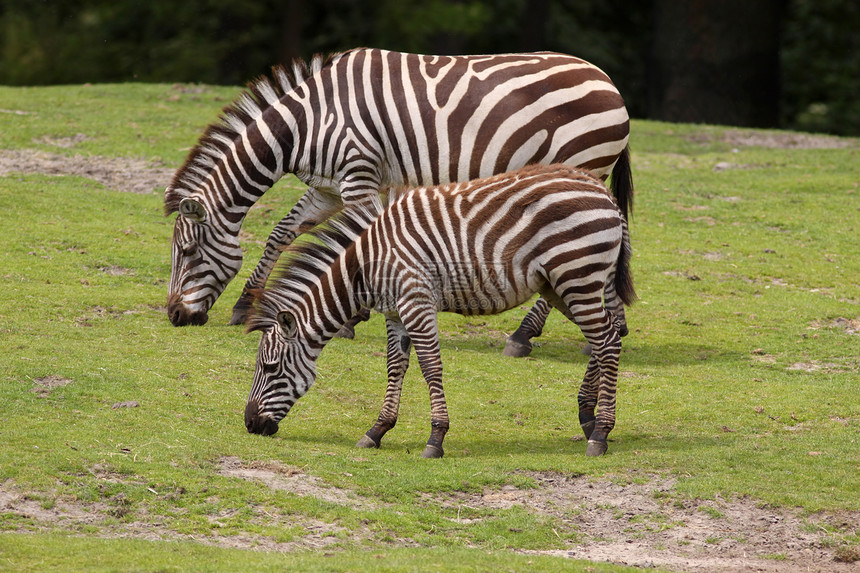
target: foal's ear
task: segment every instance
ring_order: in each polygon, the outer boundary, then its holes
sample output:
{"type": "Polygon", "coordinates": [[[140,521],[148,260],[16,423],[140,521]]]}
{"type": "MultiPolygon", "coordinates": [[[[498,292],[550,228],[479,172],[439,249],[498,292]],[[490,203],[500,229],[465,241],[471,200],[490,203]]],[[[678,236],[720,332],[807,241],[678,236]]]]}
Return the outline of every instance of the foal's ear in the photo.
{"type": "Polygon", "coordinates": [[[295,336],[297,331],[297,321],[294,315],[288,311],[282,311],[277,314],[277,321],[283,333],[287,338],[291,338],[295,336]]]}
{"type": "Polygon", "coordinates": [[[205,206],[197,200],[189,197],[181,200],[179,204],[179,213],[186,218],[197,223],[201,222],[206,219],[207,212],[205,206]]]}

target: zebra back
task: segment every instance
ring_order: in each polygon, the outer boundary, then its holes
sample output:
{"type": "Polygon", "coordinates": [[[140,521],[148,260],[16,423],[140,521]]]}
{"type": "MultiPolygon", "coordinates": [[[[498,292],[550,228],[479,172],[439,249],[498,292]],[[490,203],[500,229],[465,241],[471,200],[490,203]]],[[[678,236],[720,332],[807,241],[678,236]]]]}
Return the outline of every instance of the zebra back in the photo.
{"type": "MultiPolygon", "coordinates": [[[[392,273],[431,274],[444,281],[474,281],[474,276],[454,274],[474,272],[482,265],[509,276],[492,275],[495,285],[481,284],[495,289],[496,304],[472,310],[497,312],[511,306],[509,301],[532,295],[523,279],[547,253],[570,241],[580,241],[579,257],[611,247],[601,241],[600,229],[611,229],[620,219],[622,230],[613,279],[617,296],[628,306],[636,299],[629,267],[631,252],[626,224],[615,201],[599,180],[585,172],[562,165],[534,165],[512,173],[470,182],[434,187],[393,189],[388,208],[378,215],[358,208],[345,209],[314,229],[301,242],[286,248],[266,290],[256,291],[256,310],[248,324],[248,330],[263,330],[272,325],[272,319],[284,305],[325,306],[343,305],[347,310],[334,312],[331,308],[316,308],[311,314],[346,321],[364,302],[387,308],[403,293],[386,290],[400,283],[392,273]],[[512,235],[508,232],[531,203],[546,204],[527,227],[512,235]],[[582,232],[560,226],[558,222],[581,210],[582,232]],[[344,267],[337,280],[321,279],[337,263],[344,267]],[[563,198],[563,206],[553,207],[555,195],[563,198]],[[349,250],[349,261],[336,263],[344,254],[349,250]],[[615,223],[607,214],[614,209],[618,215],[615,223]],[[514,210],[510,213],[500,210],[505,203],[514,210]],[[583,240],[590,232],[596,239],[583,240]],[[480,261],[474,258],[479,250],[482,254],[480,261]],[[510,294],[512,288],[522,292],[510,294]],[[359,294],[370,298],[356,299],[359,294]]],[[[469,308],[469,301],[462,302],[449,310],[457,312],[469,308]]],[[[473,295],[466,288],[460,293],[466,297],[473,295]]]]}

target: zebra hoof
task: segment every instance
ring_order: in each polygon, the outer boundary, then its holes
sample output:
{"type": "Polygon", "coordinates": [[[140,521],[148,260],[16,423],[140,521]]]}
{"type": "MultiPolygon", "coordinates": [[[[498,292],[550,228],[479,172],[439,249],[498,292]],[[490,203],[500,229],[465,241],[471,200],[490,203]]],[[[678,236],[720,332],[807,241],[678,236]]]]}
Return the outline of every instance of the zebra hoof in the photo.
{"type": "Polygon", "coordinates": [[[245,324],[248,318],[250,308],[246,305],[242,305],[241,301],[234,306],[231,318],[229,322],[230,326],[245,324]]]}
{"type": "Polygon", "coordinates": [[[532,349],[532,345],[527,342],[524,344],[509,337],[506,342],[505,347],[502,354],[505,356],[517,358],[530,356],[529,355],[532,349]]]}
{"type": "Polygon", "coordinates": [[[366,435],[357,442],[356,447],[361,448],[379,448],[380,444],[376,442],[366,435]]]}
{"type": "Polygon", "coordinates": [[[425,448],[421,455],[422,458],[426,458],[430,459],[435,458],[442,458],[444,454],[443,449],[439,447],[428,444],[425,448]]]}
{"type": "Polygon", "coordinates": [[[354,328],[350,325],[345,325],[334,335],[338,338],[349,339],[354,339],[355,335],[354,328]]]}
{"type": "Polygon", "coordinates": [[[591,421],[581,424],[582,430],[587,440],[590,439],[592,433],[595,427],[595,420],[591,420],[591,421]]]}
{"type": "Polygon", "coordinates": [[[592,353],[592,348],[591,344],[586,344],[581,351],[582,355],[590,356],[592,353]]]}
{"type": "Polygon", "coordinates": [[[603,441],[593,440],[589,440],[587,445],[586,456],[592,457],[596,457],[605,454],[608,448],[607,442],[603,441]]]}

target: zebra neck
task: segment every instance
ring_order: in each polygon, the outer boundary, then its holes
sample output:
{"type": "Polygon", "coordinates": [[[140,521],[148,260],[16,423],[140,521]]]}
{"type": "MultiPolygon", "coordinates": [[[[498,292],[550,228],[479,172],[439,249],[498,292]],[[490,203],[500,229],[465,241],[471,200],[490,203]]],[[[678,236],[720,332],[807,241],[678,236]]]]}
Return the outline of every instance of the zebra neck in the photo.
{"type": "Polygon", "coordinates": [[[215,181],[220,182],[223,191],[217,195],[221,212],[230,222],[240,223],[252,206],[286,173],[295,172],[294,139],[298,132],[294,115],[297,105],[288,98],[284,98],[265,110],[243,130],[238,131],[231,144],[224,147],[212,171],[215,181]]]}

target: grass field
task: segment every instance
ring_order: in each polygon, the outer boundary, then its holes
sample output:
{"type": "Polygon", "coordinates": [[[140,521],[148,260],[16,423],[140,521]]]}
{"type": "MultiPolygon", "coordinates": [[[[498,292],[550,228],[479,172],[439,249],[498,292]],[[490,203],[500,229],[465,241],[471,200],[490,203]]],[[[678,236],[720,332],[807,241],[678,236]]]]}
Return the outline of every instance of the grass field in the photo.
{"type": "Polygon", "coordinates": [[[296,179],[285,178],[250,212],[242,233],[246,264],[201,327],[173,328],[164,313],[173,219],[162,216],[162,190],[206,125],[238,90],[194,85],[96,85],[41,88],[0,88],[0,487],[0,570],[137,570],[500,571],[623,571],[622,563],[686,570],[716,570],[718,566],[784,571],[822,565],[847,572],[860,552],[860,144],[854,140],[785,133],[636,121],[631,126],[636,203],[631,223],[638,303],[629,310],[618,392],[618,419],[606,457],[586,459],[576,416],[576,394],[586,363],[582,336],[555,312],[529,359],[505,359],[500,350],[527,308],[488,318],[441,317],[445,386],[452,423],[442,461],[418,458],[429,433],[428,392],[415,364],[406,377],[400,421],[377,451],[356,450],[353,445],[376,418],[384,391],[385,335],[381,316],[359,326],[356,340],[334,340],[321,355],[318,381],[271,438],[247,434],[242,417],[260,336],[227,326],[231,308],[272,227],[303,192],[296,179]]]}

